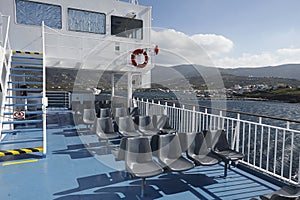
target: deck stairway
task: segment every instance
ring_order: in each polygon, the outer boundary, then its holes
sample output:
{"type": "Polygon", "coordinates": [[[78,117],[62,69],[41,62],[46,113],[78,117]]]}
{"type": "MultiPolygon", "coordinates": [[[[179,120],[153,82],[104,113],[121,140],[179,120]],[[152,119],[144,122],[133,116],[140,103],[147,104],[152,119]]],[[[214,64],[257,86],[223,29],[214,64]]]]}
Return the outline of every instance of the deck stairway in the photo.
{"type": "MultiPolygon", "coordinates": [[[[45,74],[43,64],[43,54],[38,52],[30,52],[12,51],[10,67],[6,76],[6,91],[3,91],[3,95],[1,123],[1,139],[0,146],[1,150],[6,150],[5,144],[7,143],[11,145],[15,140],[16,135],[20,135],[23,141],[18,141],[20,150],[22,148],[36,148],[43,152],[43,147],[45,137],[44,133],[46,128],[45,117],[46,107],[44,99],[45,89],[44,85],[45,81],[44,79],[45,74]],[[29,141],[35,141],[32,145],[29,141]]],[[[23,152],[26,153],[31,151],[16,151],[16,155],[23,152]]],[[[1,155],[6,155],[5,152],[1,155]]]]}

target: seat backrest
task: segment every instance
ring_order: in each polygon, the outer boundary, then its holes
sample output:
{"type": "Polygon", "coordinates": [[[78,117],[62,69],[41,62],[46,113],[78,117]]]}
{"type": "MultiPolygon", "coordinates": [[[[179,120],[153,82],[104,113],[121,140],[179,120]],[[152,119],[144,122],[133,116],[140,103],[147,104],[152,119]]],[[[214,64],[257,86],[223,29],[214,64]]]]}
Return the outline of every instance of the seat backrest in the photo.
{"type": "Polygon", "coordinates": [[[149,162],[153,160],[152,157],[151,149],[149,139],[146,137],[132,137],[127,139],[127,149],[125,153],[125,161],[128,167],[132,163],[144,163],[149,162]]]}
{"type": "Polygon", "coordinates": [[[107,118],[99,118],[97,119],[96,132],[99,133],[110,133],[114,132],[112,120],[110,117],[105,117],[107,118]]]}
{"type": "Polygon", "coordinates": [[[128,108],[126,107],[117,107],[116,109],[115,107],[114,117],[122,117],[129,116],[128,108]]]}
{"type": "Polygon", "coordinates": [[[152,129],[153,131],[154,127],[150,116],[139,116],[139,129],[144,130],[150,130],[152,129]]]}
{"type": "Polygon", "coordinates": [[[169,117],[166,115],[155,115],[157,116],[153,116],[153,122],[155,123],[155,127],[159,129],[170,129],[171,127],[169,123],[169,117]]]}
{"type": "Polygon", "coordinates": [[[129,115],[133,117],[138,116],[140,115],[140,111],[138,107],[129,107],[129,115]]]}
{"type": "Polygon", "coordinates": [[[194,154],[199,155],[207,155],[208,152],[209,154],[209,149],[206,142],[204,138],[204,136],[202,132],[197,132],[199,133],[189,133],[187,134],[188,146],[188,154],[190,155],[194,154]]]}
{"type": "Polygon", "coordinates": [[[83,114],[83,120],[87,120],[92,121],[96,118],[96,114],[94,109],[84,109],[83,114]]]}
{"type": "Polygon", "coordinates": [[[163,160],[165,158],[172,159],[176,159],[182,156],[182,152],[179,139],[177,134],[168,134],[166,135],[159,135],[159,139],[158,154],[159,159],[163,160]]]}
{"type": "Polygon", "coordinates": [[[100,111],[100,115],[99,116],[100,118],[111,117],[111,112],[110,108],[101,108],[100,111]]]}
{"type": "Polygon", "coordinates": [[[117,155],[116,159],[119,160],[125,160],[125,154],[127,147],[127,139],[129,138],[125,137],[122,137],[120,143],[120,144],[117,155]]]}
{"type": "Polygon", "coordinates": [[[206,132],[205,139],[206,139],[208,146],[209,147],[215,150],[222,151],[222,150],[226,150],[230,149],[230,146],[228,142],[226,134],[224,130],[209,130],[207,131],[206,132]]]}
{"type": "Polygon", "coordinates": [[[120,132],[129,132],[136,131],[135,125],[132,119],[130,118],[132,117],[127,116],[125,117],[119,117],[118,120],[118,127],[120,132]]]}

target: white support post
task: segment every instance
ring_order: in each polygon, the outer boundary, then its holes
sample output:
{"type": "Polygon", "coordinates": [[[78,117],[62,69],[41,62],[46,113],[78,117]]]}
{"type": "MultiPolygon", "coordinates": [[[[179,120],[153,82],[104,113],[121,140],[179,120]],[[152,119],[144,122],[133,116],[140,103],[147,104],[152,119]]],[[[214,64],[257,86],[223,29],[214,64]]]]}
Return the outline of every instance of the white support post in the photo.
{"type": "Polygon", "coordinates": [[[240,137],[240,114],[237,115],[237,119],[236,134],[236,151],[239,151],[240,137]]]}
{"type": "Polygon", "coordinates": [[[127,100],[127,107],[131,107],[132,97],[132,92],[133,94],[132,89],[133,91],[132,84],[132,78],[133,74],[130,72],[128,72],[127,79],[128,84],[127,87],[127,95],[128,93],[127,100]]]}
{"type": "Polygon", "coordinates": [[[43,155],[46,156],[47,152],[47,133],[46,131],[47,127],[46,128],[47,121],[46,123],[47,117],[47,107],[48,101],[46,95],[46,69],[45,62],[46,64],[45,49],[45,25],[43,20],[42,25],[42,43],[43,53],[42,51],[43,59],[43,101],[43,122],[43,155]]]}

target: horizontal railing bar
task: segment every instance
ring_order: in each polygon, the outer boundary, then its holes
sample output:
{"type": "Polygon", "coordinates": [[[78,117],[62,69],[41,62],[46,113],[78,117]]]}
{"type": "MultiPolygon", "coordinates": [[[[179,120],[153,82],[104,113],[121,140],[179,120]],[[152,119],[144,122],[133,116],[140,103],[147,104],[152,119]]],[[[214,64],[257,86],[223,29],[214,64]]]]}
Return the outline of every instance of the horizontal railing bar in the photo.
{"type": "MultiPolygon", "coordinates": [[[[276,120],[292,122],[296,123],[300,123],[300,120],[296,120],[285,118],[276,117],[272,116],[257,114],[249,113],[241,111],[230,110],[218,108],[215,108],[203,106],[192,104],[184,103],[180,102],[181,105],[190,106],[195,106],[195,107],[207,109],[219,111],[224,111],[226,112],[238,114],[251,116],[258,117],[266,118],[276,120]]],[[[173,103],[177,103],[174,101],[168,101],[161,99],[154,99],[152,100],[158,101],[158,100],[162,102],[173,103]]],[[[149,103],[151,103],[150,100],[149,103]]]]}
{"type": "MultiPolygon", "coordinates": [[[[269,128],[281,130],[286,130],[290,132],[295,132],[296,134],[300,134],[300,131],[298,130],[289,129],[282,127],[275,126],[266,124],[261,124],[263,123],[249,121],[241,119],[238,120],[238,119],[230,117],[217,115],[217,114],[206,113],[206,115],[210,116],[211,117],[222,117],[220,118],[231,120],[237,122],[237,121],[253,125],[260,125],[258,126],[269,128]]],[[[198,114],[204,113],[200,111],[195,111],[184,108],[179,107],[167,106],[162,104],[158,104],[150,102],[143,102],[149,104],[159,106],[163,108],[165,107],[170,108],[177,110],[185,111],[194,112],[198,114]]],[[[299,122],[300,124],[300,121],[299,122]]]]}

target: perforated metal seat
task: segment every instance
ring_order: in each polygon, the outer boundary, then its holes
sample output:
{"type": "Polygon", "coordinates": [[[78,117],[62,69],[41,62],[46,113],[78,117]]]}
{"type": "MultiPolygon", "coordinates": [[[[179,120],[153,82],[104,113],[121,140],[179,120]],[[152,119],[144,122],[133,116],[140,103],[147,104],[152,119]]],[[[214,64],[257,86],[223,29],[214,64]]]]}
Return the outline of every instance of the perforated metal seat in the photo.
{"type": "Polygon", "coordinates": [[[169,121],[169,117],[166,115],[154,115],[152,120],[153,120],[154,127],[155,127],[163,132],[167,133],[166,134],[174,133],[178,132],[170,126],[169,121]]]}
{"type": "Polygon", "coordinates": [[[127,139],[129,138],[125,137],[122,137],[120,143],[119,147],[116,148],[111,150],[111,152],[114,156],[116,161],[120,161],[125,160],[125,154],[127,146],[127,139]]]}
{"type": "Polygon", "coordinates": [[[90,127],[93,123],[94,125],[95,117],[96,119],[96,114],[94,109],[84,109],[83,114],[83,122],[88,126],[86,127],[90,127]]]}
{"type": "Polygon", "coordinates": [[[144,192],[145,180],[146,178],[155,176],[161,174],[164,170],[153,160],[150,146],[149,139],[146,137],[135,137],[133,138],[128,138],[127,141],[127,150],[125,154],[125,160],[126,170],[134,176],[137,177],[142,178],[141,193],[142,198],[144,196],[144,192]]]}
{"type": "Polygon", "coordinates": [[[177,134],[168,134],[164,135],[159,135],[158,141],[159,139],[158,152],[158,158],[160,162],[164,167],[169,169],[173,171],[183,171],[188,170],[194,167],[194,164],[182,156],[182,152],[179,139],[177,134]]]}
{"type": "Polygon", "coordinates": [[[127,116],[125,117],[119,117],[118,120],[118,128],[120,133],[124,136],[130,137],[134,137],[144,135],[140,131],[136,129],[135,125],[131,117],[127,116]]]}
{"type": "Polygon", "coordinates": [[[112,117],[111,113],[111,109],[109,108],[102,108],[100,109],[99,118],[112,117]]]}
{"type": "Polygon", "coordinates": [[[138,107],[129,107],[129,115],[133,117],[139,116],[140,115],[140,111],[138,107]]]}
{"type": "Polygon", "coordinates": [[[103,139],[108,141],[110,139],[118,138],[119,136],[119,134],[118,133],[114,131],[112,124],[112,119],[108,117],[104,118],[99,118],[97,119],[96,130],[96,134],[98,135],[100,140],[102,140],[103,139]]]}
{"type": "Polygon", "coordinates": [[[211,153],[211,149],[207,146],[203,133],[199,132],[201,133],[186,133],[187,137],[187,145],[188,143],[187,155],[189,159],[193,160],[196,165],[201,165],[208,166],[218,164],[221,160],[222,159],[212,152],[211,153]]]}
{"type": "Polygon", "coordinates": [[[206,131],[205,138],[209,147],[212,149],[212,152],[219,156],[225,164],[224,169],[224,177],[228,176],[227,175],[227,168],[231,161],[237,161],[243,158],[244,156],[243,154],[232,149],[231,149],[227,139],[225,131],[221,130],[208,130],[210,131],[206,131]]]}
{"type": "Polygon", "coordinates": [[[119,108],[115,108],[114,112],[114,116],[115,118],[120,117],[124,117],[129,116],[129,112],[127,107],[117,107],[119,108]]]}
{"type": "Polygon", "coordinates": [[[261,195],[260,198],[263,200],[284,200],[282,199],[289,200],[298,200],[300,197],[300,187],[294,186],[286,186],[276,191],[265,195],[261,195]]]}
{"type": "Polygon", "coordinates": [[[139,116],[139,130],[145,135],[149,136],[156,135],[160,130],[156,128],[154,128],[152,121],[150,116],[139,116]]]}

